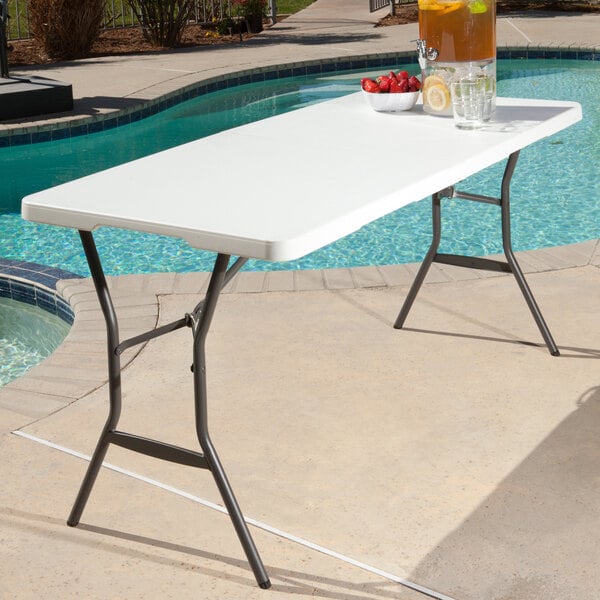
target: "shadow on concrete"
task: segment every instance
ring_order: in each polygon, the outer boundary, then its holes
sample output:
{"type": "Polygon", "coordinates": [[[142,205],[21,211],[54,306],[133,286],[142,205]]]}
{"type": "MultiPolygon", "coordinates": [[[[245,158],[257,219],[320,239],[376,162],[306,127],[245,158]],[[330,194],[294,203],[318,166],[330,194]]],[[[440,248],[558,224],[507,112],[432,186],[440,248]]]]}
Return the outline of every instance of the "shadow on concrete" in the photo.
{"type": "Polygon", "coordinates": [[[357,43],[373,41],[382,38],[377,34],[355,34],[357,35],[348,34],[308,33],[293,35],[286,33],[279,34],[279,31],[272,31],[268,36],[252,38],[246,44],[258,45],[281,44],[310,46],[311,45],[330,45],[352,43],[357,43]]]}
{"type": "MultiPolygon", "coordinates": [[[[73,117],[77,116],[81,117],[92,116],[111,111],[121,111],[131,107],[142,107],[146,102],[142,99],[130,99],[121,97],[99,96],[77,98],[73,104],[73,110],[68,112],[40,114],[33,116],[27,118],[27,124],[33,124],[41,122],[46,122],[50,119],[56,119],[67,116],[73,117]]],[[[75,119],[61,124],[56,129],[67,129],[70,127],[77,127],[78,123],[75,119]]],[[[21,123],[23,119],[9,119],[1,121],[4,124],[21,123]]],[[[118,112],[113,112],[109,117],[119,117],[118,112]]]]}
{"type": "MultiPolygon", "coordinates": [[[[74,530],[67,527],[65,521],[57,518],[0,506],[0,519],[4,531],[15,529],[31,532],[41,537],[51,535],[53,539],[61,539],[66,544],[78,544],[146,563],[151,568],[152,564],[166,566],[175,570],[182,570],[202,576],[231,581],[252,590],[257,587],[253,574],[246,560],[218,554],[192,547],[109,528],[82,523],[74,530]],[[105,536],[106,541],[99,540],[96,535],[105,536]],[[208,566],[208,560],[217,564],[213,567],[208,566]],[[219,563],[231,567],[226,569],[219,567],[219,563]],[[125,541],[126,545],[118,545],[118,540],[125,541]],[[164,553],[165,550],[174,554],[170,556],[164,553]],[[96,534],[91,537],[82,532],[96,534]],[[77,535],[77,530],[81,530],[81,535],[77,535]]],[[[402,600],[402,588],[397,583],[384,581],[355,583],[302,571],[284,569],[266,564],[272,584],[271,593],[275,591],[285,594],[336,600],[402,600]]]]}
{"type": "MultiPolygon", "coordinates": [[[[385,600],[390,599],[399,600],[398,593],[399,585],[392,582],[384,582],[369,584],[363,582],[355,584],[343,580],[312,574],[308,572],[285,569],[266,564],[265,566],[272,582],[272,590],[288,594],[304,595],[310,597],[352,600],[367,600],[368,598],[385,600]]],[[[163,549],[207,560],[218,561],[246,572],[248,576],[233,577],[237,582],[252,588],[256,588],[256,583],[246,560],[212,553],[192,547],[112,529],[82,524],[78,527],[87,531],[144,545],[163,549]]],[[[231,572],[213,571],[197,564],[187,565],[179,560],[172,560],[173,566],[188,568],[192,565],[195,570],[202,570],[213,577],[231,580],[231,572]]],[[[153,561],[158,558],[154,555],[148,554],[142,558],[153,561]]]]}
{"type": "Polygon", "coordinates": [[[548,435],[472,514],[453,532],[440,542],[412,573],[410,578],[462,600],[537,599],[541,598],[580,599],[597,597],[600,516],[600,386],[585,391],[576,401],[576,409],[548,435]]]}
{"type": "MultiPolygon", "coordinates": [[[[53,71],[58,68],[69,68],[121,64],[128,58],[152,57],[165,57],[176,54],[237,51],[241,48],[263,47],[273,44],[283,44],[307,46],[314,45],[330,45],[366,42],[381,39],[381,35],[377,33],[368,34],[362,33],[335,33],[319,32],[317,28],[314,32],[302,33],[303,29],[292,27],[271,30],[265,35],[257,35],[242,42],[236,41],[226,44],[190,46],[171,49],[132,53],[125,55],[98,55],[76,61],[69,61],[35,65],[10,65],[20,73],[53,71]]],[[[278,60],[274,60],[272,64],[278,64],[278,60]]]]}
{"type": "MultiPolygon", "coordinates": [[[[402,330],[408,332],[469,339],[487,341],[491,341],[499,343],[521,345],[539,348],[545,350],[546,348],[545,343],[540,343],[522,340],[508,339],[489,336],[484,336],[454,332],[424,329],[404,326],[402,330]]],[[[560,345],[561,357],[568,358],[600,359],[600,349],[586,348],[560,345]]]]}
{"type": "Polygon", "coordinates": [[[137,98],[133,99],[120,97],[104,96],[92,96],[90,97],[83,97],[75,101],[75,110],[79,113],[92,115],[109,110],[123,110],[131,107],[145,105],[145,100],[137,98]]]}

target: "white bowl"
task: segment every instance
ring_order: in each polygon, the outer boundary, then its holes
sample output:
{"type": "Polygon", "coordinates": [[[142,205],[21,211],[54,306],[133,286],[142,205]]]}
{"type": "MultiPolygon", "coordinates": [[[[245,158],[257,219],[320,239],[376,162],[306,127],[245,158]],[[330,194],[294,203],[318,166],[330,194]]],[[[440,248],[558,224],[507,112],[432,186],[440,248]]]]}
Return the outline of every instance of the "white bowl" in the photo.
{"type": "Polygon", "coordinates": [[[393,112],[404,111],[412,109],[417,101],[420,91],[413,92],[395,93],[372,93],[362,90],[363,95],[369,104],[375,111],[386,112],[393,112]]]}

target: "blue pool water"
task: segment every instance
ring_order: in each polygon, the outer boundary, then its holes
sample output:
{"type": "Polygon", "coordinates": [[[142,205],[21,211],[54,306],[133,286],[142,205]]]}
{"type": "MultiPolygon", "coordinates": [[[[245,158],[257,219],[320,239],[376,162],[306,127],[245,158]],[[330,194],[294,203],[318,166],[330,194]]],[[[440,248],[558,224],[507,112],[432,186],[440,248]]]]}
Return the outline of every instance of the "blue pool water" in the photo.
{"type": "Polygon", "coordinates": [[[51,354],[60,344],[69,332],[70,326],[59,317],[37,307],[5,297],[0,297],[0,387],[22,375],[34,365],[40,362],[51,354]]]}
{"type": "MultiPolygon", "coordinates": [[[[87,276],[88,269],[76,231],[28,223],[20,218],[20,201],[26,194],[225,129],[355,91],[363,72],[345,72],[336,74],[282,79],[219,91],[181,104],[148,119],[111,130],[65,140],[0,149],[0,253],[3,257],[37,262],[87,276]]],[[[573,243],[600,237],[600,178],[597,173],[600,156],[600,64],[589,61],[561,60],[510,60],[498,62],[498,95],[580,101],[584,109],[584,121],[523,151],[514,176],[512,190],[513,239],[515,251],[573,243]]],[[[347,267],[421,261],[430,243],[430,203],[427,198],[387,216],[353,234],[298,261],[281,264],[250,260],[245,269],[257,270],[347,267]]],[[[185,242],[153,235],[101,228],[95,236],[107,275],[169,271],[211,270],[214,255],[190,248],[185,242]]],[[[479,255],[501,253],[500,218],[498,207],[449,200],[444,202],[444,230],[440,251],[479,255]]],[[[461,189],[497,196],[503,165],[495,165],[461,183],[461,189]]],[[[257,165],[256,185],[269,185],[268,165],[257,165]]],[[[198,166],[198,196],[202,196],[202,169],[198,166]]],[[[227,182],[223,181],[223,193],[227,194],[227,182]]],[[[418,73],[416,64],[407,70],[418,73]]]]}

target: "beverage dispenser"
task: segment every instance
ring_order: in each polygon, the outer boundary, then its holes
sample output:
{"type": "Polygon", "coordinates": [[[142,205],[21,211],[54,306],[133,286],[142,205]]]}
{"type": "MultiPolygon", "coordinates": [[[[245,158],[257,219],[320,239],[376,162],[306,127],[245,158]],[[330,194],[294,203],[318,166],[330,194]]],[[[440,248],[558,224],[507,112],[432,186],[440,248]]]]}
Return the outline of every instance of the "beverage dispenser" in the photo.
{"type": "Polygon", "coordinates": [[[486,91],[486,105],[484,119],[488,120],[495,108],[496,92],[496,15],[495,0],[418,0],[420,38],[417,42],[422,75],[423,106],[426,113],[441,116],[452,115],[450,88],[452,82],[466,79],[479,81],[486,91]]]}

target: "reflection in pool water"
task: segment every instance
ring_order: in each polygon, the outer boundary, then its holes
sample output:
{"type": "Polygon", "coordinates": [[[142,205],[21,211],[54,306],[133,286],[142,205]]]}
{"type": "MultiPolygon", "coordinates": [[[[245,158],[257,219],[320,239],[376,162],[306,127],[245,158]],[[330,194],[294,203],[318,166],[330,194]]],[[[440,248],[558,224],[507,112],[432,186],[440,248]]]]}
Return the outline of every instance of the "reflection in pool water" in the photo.
{"type": "Polygon", "coordinates": [[[22,375],[34,365],[40,362],[51,354],[62,342],[70,330],[70,325],[57,316],[53,315],[38,307],[8,298],[0,297],[0,387],[22,375]]]}

